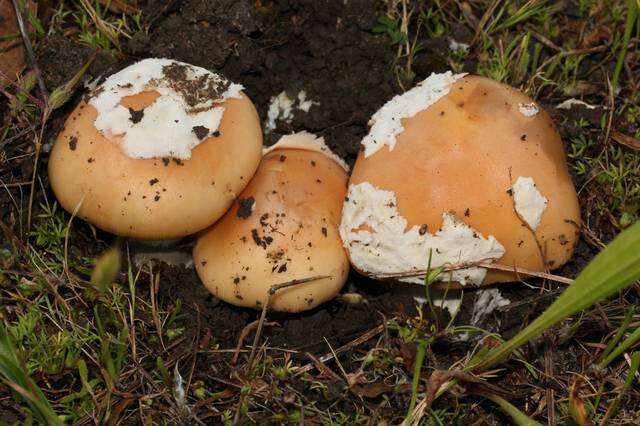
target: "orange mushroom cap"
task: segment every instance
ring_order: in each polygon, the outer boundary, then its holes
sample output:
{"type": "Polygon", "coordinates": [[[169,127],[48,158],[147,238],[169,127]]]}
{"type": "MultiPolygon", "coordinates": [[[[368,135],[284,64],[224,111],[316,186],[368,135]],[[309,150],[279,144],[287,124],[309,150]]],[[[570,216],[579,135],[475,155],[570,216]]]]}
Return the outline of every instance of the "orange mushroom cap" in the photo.
{"type": "MultiPolygon", "coordinates": [[[[485,261],[540,271],[561,266],[571,257],[578,238],[580,214],[576,192],[568,171],[562,141],[550,117],[533,101],[514,88],[479,76],[447,75],[433,75],[419,86],[393,100],[375,115],[372,131],[363,142],[366,146],[356,161],[343,211],[341,234],[354,267],[364,273],[373,276],[389,273],[402,273],[426,269],[431,252],[431,266],[468,266],[485,261]]],[[[515,280],[515,274],[493,271],[487,273],[483,268],[467,267],[451,274],[442,274],[440,279],[479,284],[515,280]]]]}
{"type": "Polygon", "coordinates": [[[149,59],[135,64],[108,79],[88,100],[80,103],[67,120],[63,131],[58,135],[49,159],[49,175],[52,187],[61,205],[71,213],[78,207],[78,216],[111,233],[143,239],[172,239],[192,234],[209,226],[224,214],[254,174],[261,157],[262,137],[258,115],[252,103],[240,90],[221,77],[202,69],[174,61],[149,59]]]}
{"type": "Polygon", "coordinates": [[[319,148],[303,143],[298,148],[286,141],[314,140],[315,136],[304,133],[282,138],[288,143],[279,144],[264,156],[254,177],[240,196],[235,206],[226,213],[224,217],[200,236],[193,252],[195,267],[205,286],[217,297],[234,305],[261,308],[266,301],[268,292],[273,285],[312,277],[327,277],[279,290],[274,297],[270,308],[278,311],[297,312],[310,309],[336,296],[345,282],[349,269],[349,263],[338,232],[338,225],[348,177],[344,168],[319,148]]]}

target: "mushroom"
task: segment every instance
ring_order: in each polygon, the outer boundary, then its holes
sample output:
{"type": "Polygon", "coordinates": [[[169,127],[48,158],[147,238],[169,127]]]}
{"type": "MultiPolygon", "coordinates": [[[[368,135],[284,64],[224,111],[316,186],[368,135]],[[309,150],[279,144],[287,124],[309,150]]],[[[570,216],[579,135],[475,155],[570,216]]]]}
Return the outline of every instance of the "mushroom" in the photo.
{"type": "Polygon", "coordinates": [[[338,226],[348,178],[345,164],[329,150],[322,139],[305,132],[282,137],[274,146],[265,150],[265,154],[255,175],[238,199],[235,206],[227,212],[223,218],[199,236],[193,252],[196,269],[205,286],[217,297],[234,305],[258,308],[264,307],[270,288],[277,284],[314,277],[326,277],[279,290],[272,298],[270,308],[278,311],[297,312],[311,309],[336,296],[345,282],[349,269],[349,262],[338,233],[338,226]]]}
{"type": "Polygon", "coordinates": [[[58,135],[49,159],[49,176],[53,190],[64,208],[104,230],[118,235],[152,240],[173,239],[192,234],[209,226],[224,214],[254,174],[261,157],[262,137],[259,119],[253,104],[241,90],[242,86],[204,69],[168,59],[145,59],[126,68],[110,77],[78,105],[66,121],[63,131],[58,135]]]}
{"type": "MultiPolygon", "coordinates": [[[[559,267],[570,258],[578,239],[580,215],[576,192],[568,171],[562,141],[550,117],[534,102],[516,89],[483,77],[448,73],[433,74],[414,88],[388,102],[373,116],[369,133],[362,141],[363,148],[355,164],[343,210],[340,232],[353,266],[364,274],[380,278],[427,269],[430,256],[432,268],[443,266],[456,270],[441,275],[441,280],[450,280],[463,285],[512,281],[517,278],[514,273],[481,268],[476,265],[494,261],[505,266],[540,271],[559,267]]],[[[421,276],[404,280],[421,283],[421,276]]]]}

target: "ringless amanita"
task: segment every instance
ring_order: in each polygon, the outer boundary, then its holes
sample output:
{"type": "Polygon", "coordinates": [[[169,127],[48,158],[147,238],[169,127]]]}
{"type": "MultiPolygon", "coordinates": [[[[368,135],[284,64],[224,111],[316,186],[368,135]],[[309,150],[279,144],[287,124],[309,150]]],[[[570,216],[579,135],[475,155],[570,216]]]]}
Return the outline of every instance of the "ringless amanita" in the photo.
{"type": "MultiPolygon", "coordinates": [[[[542,271],[561,266],[570,258],[578,238],[580,215],[576,192],[568,172],[562,141],[550,117],[534,102],[516,89],[483,77],[448,73],[432,75],[413,89],[392,99],[373,116],[369,134],[362,141],[363,148],[354,168],[342,214],[341,235],[353,266],[358,270],[373,277],[427,269],[430,254],[432,266],[468,267],[440,275],[441,279],[474,284],[516,280],[514,273],[483,269],[472,265],[482,262],[496,262],[506,266],[542,271]]],[[[421,282],[419,277],[407,281],[421,282]]]]}
{"type": "Polygon", "coordinates": [[[322,138],[304,132],[282,137],[279,142],[267,150],[254,177],[240,196],[235,206],[226,213],[224,217],[199,237],[193,253],[196,269],[205,286],[217,297],[234,305],[261,308],[266,301],[268,292],[273,285],[299,279],[320,276],[328,277],[279,290],[273,297],[270,308],[278,311],[297,312],[310,309],[334,297],[344,284],[349,270],[349,263],[338,233],[341,207],[346,191],[347,178],[346,165],[327,148],[322,138]]]}
{"type": "Polygon", "coordinates": [[[73,111],[56,141],[49,160],[49,175],[52,187],[62,206],[71,213],[78,207],[78,216],[111,233],[143,239],[173,239],[194,233],[207,227],[223,215],[254,174],[261,157],[262,137],[258,115],[251,101],[241,92],[242,86],[201,68],[168,59],[144,59],[111,76],[73,111]]]}

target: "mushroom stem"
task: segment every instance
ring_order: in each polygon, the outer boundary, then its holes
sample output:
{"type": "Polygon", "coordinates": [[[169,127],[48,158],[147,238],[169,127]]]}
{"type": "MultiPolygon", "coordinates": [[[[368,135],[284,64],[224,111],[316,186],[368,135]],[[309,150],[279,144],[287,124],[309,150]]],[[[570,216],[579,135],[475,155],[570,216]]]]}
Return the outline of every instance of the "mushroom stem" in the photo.
{"type": "Polygon", "coordinates": [[[282,283],[276,284],[270,287],[261,314],[258,324],[247,366],[247,372],[251,371],[262,330],[268,309],[272,298],[278,290],[289,287],[322,279],[331,278],[325,274],[324,276],[315,276],[301,279],[297,279],[282,283]]]}

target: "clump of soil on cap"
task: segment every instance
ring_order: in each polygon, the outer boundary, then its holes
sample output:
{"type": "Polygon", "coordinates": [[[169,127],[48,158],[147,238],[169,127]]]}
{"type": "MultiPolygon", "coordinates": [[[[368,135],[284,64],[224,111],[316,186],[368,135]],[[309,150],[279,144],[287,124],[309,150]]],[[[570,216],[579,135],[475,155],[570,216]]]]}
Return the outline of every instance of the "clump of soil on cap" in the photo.
{"type": "Polygon", "coordinates": [[[130,118],[131,122],[135,124],[140,122],[144,116],[144,109],[140,110],[136,110],[132,108],[129,108],[130,118]]]}
{"type": "Polygon", "coordinates": [[[255,201],[255,197],[246,197],[248,198],[239,199],[238,202],[237,217],[243,219],[247,219],[251,215],[255,201]]]}
{"type": "Polygon", "coordinates": [[[200,126],[194,126],[192,129],[198,139],[201,140],[205,138],[209,135],[210,130],[207,127],[199,125],[200,126]]]}
{"type": "Polygon", "coordinates": [[[197,112],[203,109],[197,105],[221,99],[223,94],[229,87],[231,82],[220,75],[206,74],[196,77],[188,75],[193,68],[186,64],[172,63],[163,67],[164,78],[171,88],[176,92],[180,94],[190,108],[190,112],[197,112]]]}

